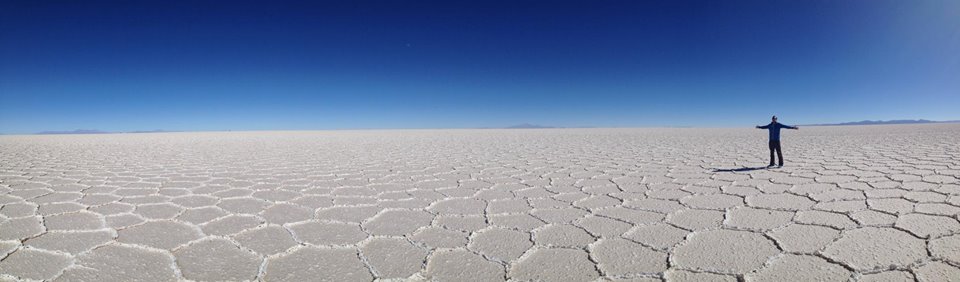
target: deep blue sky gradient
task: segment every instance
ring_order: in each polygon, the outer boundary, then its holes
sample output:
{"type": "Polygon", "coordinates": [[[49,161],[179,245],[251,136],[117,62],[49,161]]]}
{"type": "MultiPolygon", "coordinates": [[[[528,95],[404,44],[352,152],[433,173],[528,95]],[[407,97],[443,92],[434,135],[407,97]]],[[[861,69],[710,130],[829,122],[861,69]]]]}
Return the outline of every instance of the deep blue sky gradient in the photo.
{"type": "Polygon", "coordinates": [[[750,126],[767,122],[771,114],[780,115],[782,123],[801,124],[877,119],[960,120],[960,1],[763,1],[336,1],[285,2],[207,1],[0,1],[0,133],[27,133],[48,130],[97,129],[111,131],[152,130],[221,130],[496,127],[527,123],[561,126],[750,126]]]}

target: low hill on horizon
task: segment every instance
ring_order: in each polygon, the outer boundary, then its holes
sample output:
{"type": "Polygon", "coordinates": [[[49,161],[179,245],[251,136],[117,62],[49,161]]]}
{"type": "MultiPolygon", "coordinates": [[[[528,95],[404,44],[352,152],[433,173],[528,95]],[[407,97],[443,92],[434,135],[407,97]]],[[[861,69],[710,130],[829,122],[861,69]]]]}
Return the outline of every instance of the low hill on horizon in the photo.
{"type": "Polygon", "coordinates": [[[539,129],[552,128],[556,128],[558,127],[534,124],[526,123],[521,123],[523,124],[519,124],[511,126],[505,127],[507,129],[539,129]]]}
{"type": "Polygon", "coordinates": [[[35,134],[41,135],[64,134],[105,134],[110,133],[112,132],[103,131],[95,129],[75,129],[77,130],[67,131],[46,131],[38,132],[35,134]]]}
{"type": "Polygon", "coordinates": [[[155,130],[141,131],[126,131],[128,132],[120,131],[116,132],[106,131],[95,129],[75,129],[77,130],[63,131],[41,131],[34,134],[41,135],[69,134],[99,134],[122,133],[151,133],[170,132],[174,131],[159,130],[159,129],[155,130]]]}
{"type": "Polygon", "coordinates": [[[882,125],[905,124],[917,124],[940,123],[949,123],[960,122],[960,121],[956,120],[948,121],[935,121],[923,119],[919,119],[913,120],[906,119],[904,120],[866,120],[854,122],[831,123],[823,124],[808,124],[804,126],[836,126],[859,125],[882,125]]]}
{"type": "MultiPolygon", "coordinates": [[[[960,120],[941,121],[937,121],[922,119],[918,119],[912,120],[906,119],[904,120],[867,120],[851,122],[813,124],[798,124],[798,126],[845,126],[868,125],[885,125],[908,124],[922,124],[945,123],[960,123],[960,120]]],[[[97,129],[78,129],[74,130],[52,131],[44,131],[32,133],[38,135],[71,135],[94,134],[129,133],[152,133],[175,132],[181,132],[183,131],[155,130],[131,131],[105,131],[97,129]]],[[[504,127],[481,127],[476,129],[549,129],[572,128],[598,128],[594,126],[563,127],[555,126],[550,126],[526,123],[504,127]]],[[[691,126],[668,126],[666,127],[685,128],[694,128],[691,126]]],[[[7,135],[12,134],[0,132],[0,135],[7,135]]]]}

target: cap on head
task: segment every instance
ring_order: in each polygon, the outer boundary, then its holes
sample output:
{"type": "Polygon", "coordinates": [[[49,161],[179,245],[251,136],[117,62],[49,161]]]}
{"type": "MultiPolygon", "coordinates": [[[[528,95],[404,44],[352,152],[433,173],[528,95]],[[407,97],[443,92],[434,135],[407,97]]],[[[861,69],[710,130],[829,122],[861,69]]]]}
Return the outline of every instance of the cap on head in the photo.
{"type": "Polygon", "coordinates": [[[774,116],[772,116],[772,120],[775,121],[777,120],[777,118],[774,114],[774,116]]]}

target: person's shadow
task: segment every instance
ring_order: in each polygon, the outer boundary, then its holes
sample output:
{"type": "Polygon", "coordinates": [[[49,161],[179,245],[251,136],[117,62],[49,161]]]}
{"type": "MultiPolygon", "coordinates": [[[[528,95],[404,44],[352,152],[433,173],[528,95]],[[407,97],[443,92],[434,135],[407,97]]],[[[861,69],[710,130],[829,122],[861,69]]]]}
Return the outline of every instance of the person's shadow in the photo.
{"type": "Polygon", "coordinates": [[[744,167],[740,168],[724,169],[716,169],[712,172],[743,172],[759,170],[763,169],[767,169],[769,167],[764,166],[762,167],[744,167]]]}

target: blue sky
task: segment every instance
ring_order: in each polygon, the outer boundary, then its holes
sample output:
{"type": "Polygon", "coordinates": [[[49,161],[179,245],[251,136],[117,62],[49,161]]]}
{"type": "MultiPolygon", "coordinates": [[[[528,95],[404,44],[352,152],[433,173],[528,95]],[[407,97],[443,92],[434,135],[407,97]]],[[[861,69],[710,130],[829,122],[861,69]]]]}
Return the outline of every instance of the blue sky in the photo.
{"type": "Polygon", "coordinates": [[[526,123],[560,126],[671,126],[738,127],[764,123],[775,113],[786,123],[802,124],[879,119],[909,119],[960,120],[960,1],[762,1],[313,1],[309,3],[274,1],[0,1],[0,133],[26,133],[49,130],[96,129],[111,131],[153,130],[224,130],[495,127],[526,123]]]}

